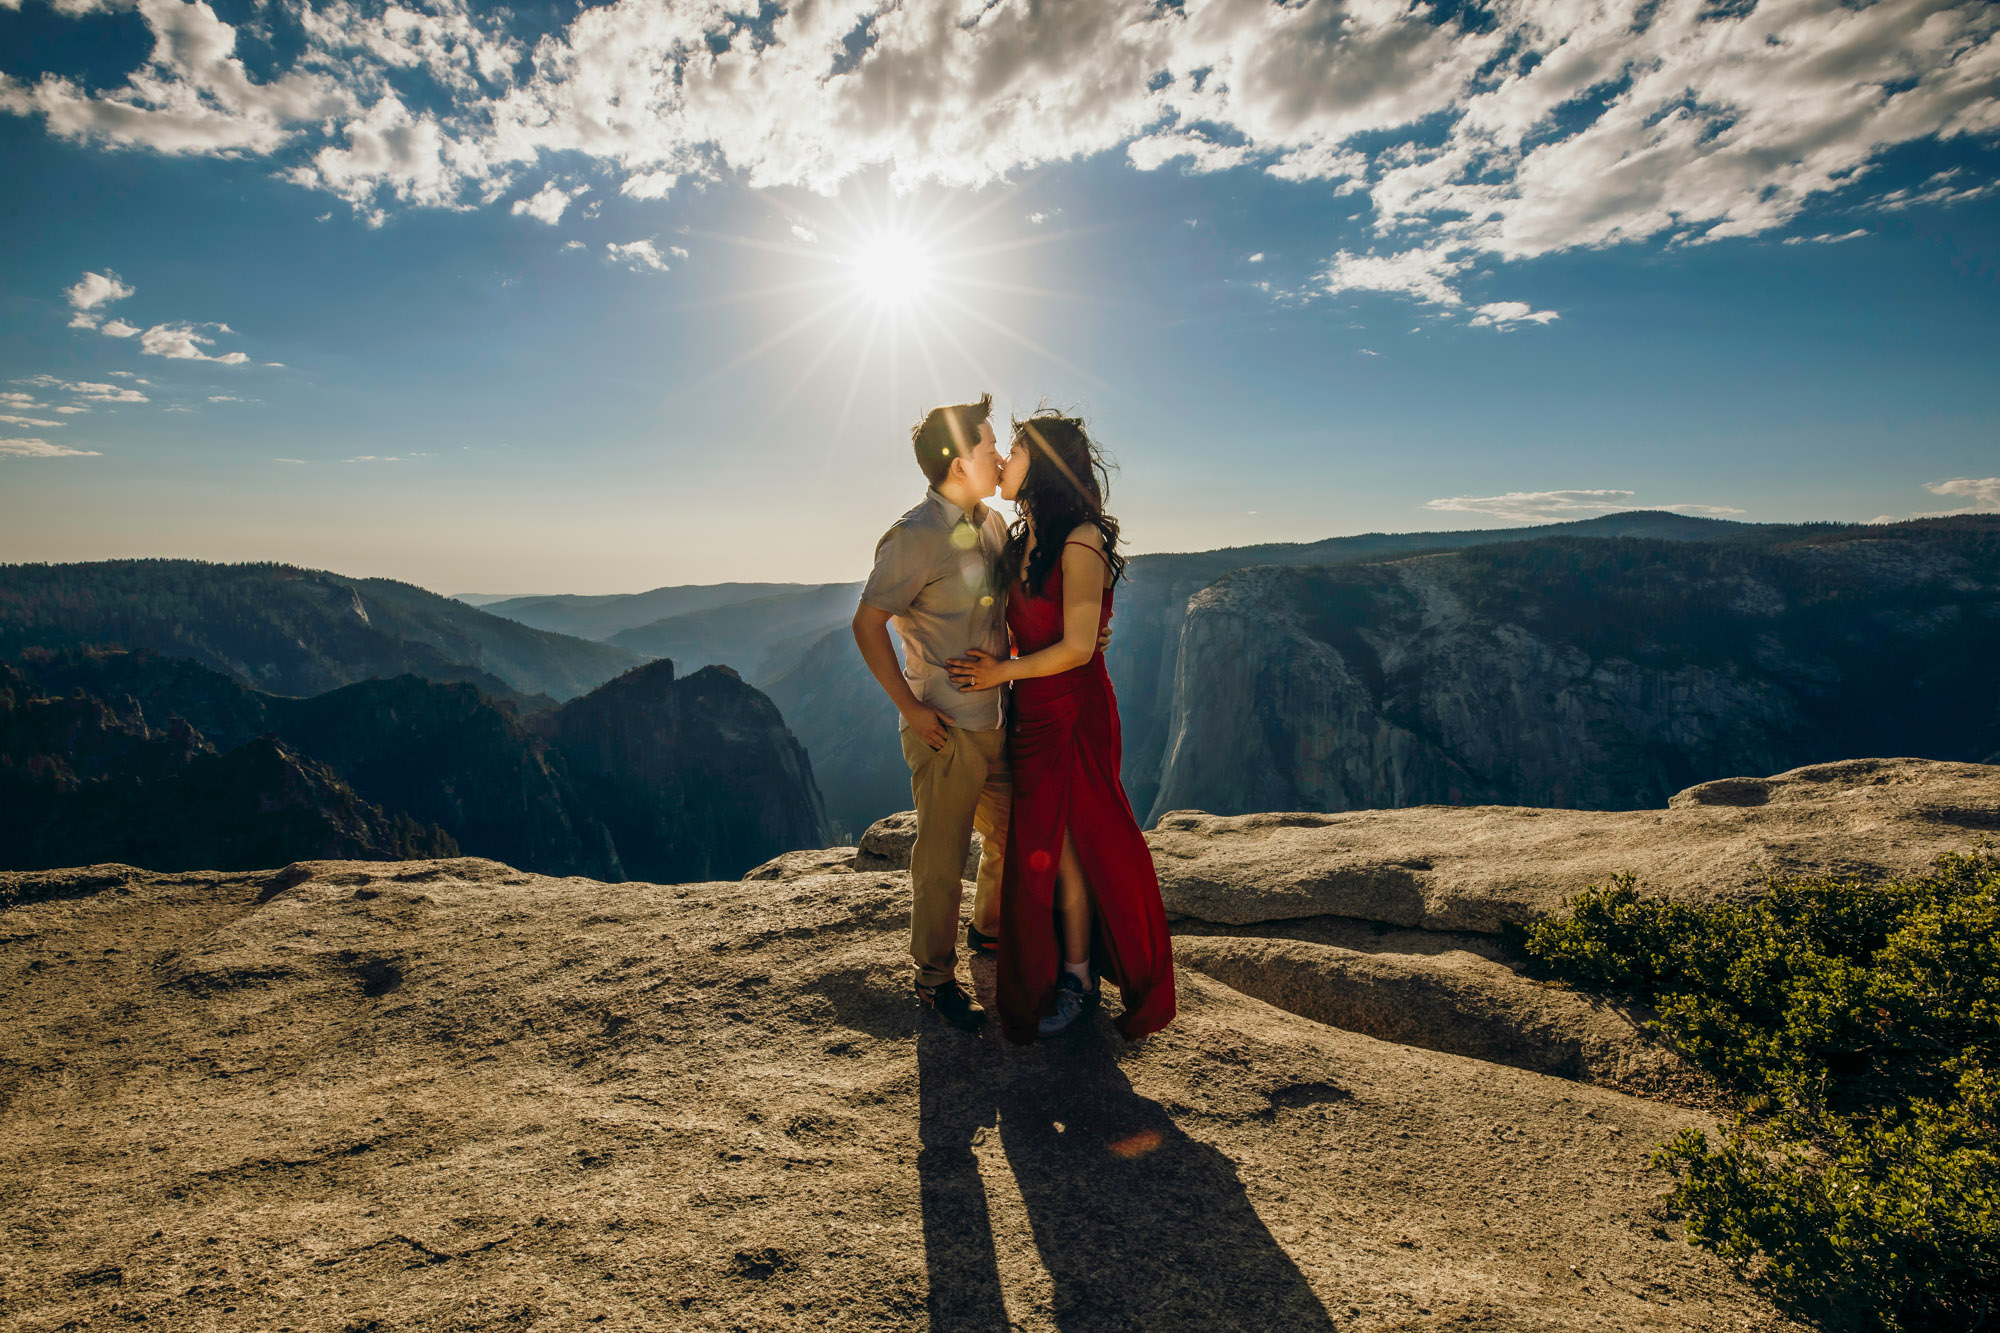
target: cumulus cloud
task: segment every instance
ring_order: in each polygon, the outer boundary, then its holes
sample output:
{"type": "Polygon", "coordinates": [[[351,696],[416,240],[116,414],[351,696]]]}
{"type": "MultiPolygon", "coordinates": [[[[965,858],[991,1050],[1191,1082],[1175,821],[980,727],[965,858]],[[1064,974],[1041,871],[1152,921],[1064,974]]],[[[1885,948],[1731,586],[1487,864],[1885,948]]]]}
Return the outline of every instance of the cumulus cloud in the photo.
{"type": "Polygon", "coordinates": [[[1474,326],[1489,326],[1503,329],[1522,323],[1546,324],[1559,318],[1558,313],[1552,310],[1533,310],[1528,303],[1516,301],[1481,304],[1468,322],[1474,326]]]}
{"type": "Polygon", "coordinates": [[[666,272],[670,268],[651,241],[643,239],[623,244],[607,243],[606,248],[612,259],[625,263],[632,271],[647,271],[666,272]]]}
{"type": "MultiPolygon", "coordinates": [[[[55,74],[31,84],[0,76],[0,109],[41,118],[60,137],[177,152],[277,155],[293,181],[337,195],[372,222],[392,204],[462,209],[495,202],[545,162],[585,160],[617,179],[626,198],[661,199],[681,182],[734,174],[754,187],[792,186],[830,193],[861,172],[884,167],[896,184],[984,185],[1041,164],[1119,150],[1135,169],[1251,170],[1355,193],[1377,237],[1326,262],[1327,289],[1396,291],[1467,321],[1516,325],[1462,295],[1470,268],[1582,248],[1640,243],[1690,245],[1784,229],[1820,199],[1855,210],[1958,204],[2000,184],[1949,171],[1908,190],[1874,189],[1873,168],[1896,145],[2000,132],[2000,7],[1981,0],[1765,0],[1752,6],[1699,0],[1497,1],[1474,12],[1380,0],[1054,0],[966,5],[962,0],[830,0],[786,6],[753,25],[720,0],[619,0],[582,9],[524,49],[498,14],[475,14],[466,0],[286,5],[303,30],[303,51],[261,82],[234,56],[236,32],[205,3],[133,0],[154,48],[122,86],[96,92],[55,74]],[[441,94],[415,110],[396,93],[395,77],[423,71],[441,94]]],[[[560,217],[575,193],[548,184],[513,207],[546,222],[560,217]]]]}
{"type": "Polygon", "coordinates": [[[115,273],[86,271],[78,282],[65,292],[70,305],[81,312],[132,296],[134,289],[120,280],[115,273]]]}
{"type": "Polygon", "coordinates": [[[98,451],[84,450],[56,444],[37,438],[0,438],[0,456],[39,458],[100,456],[98,451]]]}
{"type": "Polygon", "coordinates": [[[810,228],[799,224],[792,224],[789,230],[795,239],[807,244],[816,244],[819,238],[816,232],[810,228]]]}
{"type": "MultiPolygon", "coordinates": [[[[86,381],[68,381],[42,373],[23,382],[48,390],[68,393],[92,402],[115,403],[144,403],[151,400],[136,389],[106,383],[86,381]]],[[[81,407],[58,407],[54,410],[59,413],[89,410],[81,407]]]]}
{"type": "MultiPolygon", "coordinates": [[[[332,75],[300,67],[262,84],[252,79],[234,53],[236,33],[208,4],[161,0],[136,0],[135,8],[153,36],[153,46],[147,61],[119,88],[95,94],[69,78],[46,74],[32,87],[10,79],[0,87],[0,109],[43,117],[51,133],[62,138],[152,149],[164,153],[269,153],[284,145],[302,124],[350,110],[357,96],[332,75]]],[[[90,7],[71,5],[72,13],[90,7]]]]}
{"type": "Polygon", "coordinates": [[[1950,512],[1989,512],[2000,511],[2000,477],[1983,478],[1957,478],[1939,482],[1925,483],[1925,489],[1936,495],[1963,498],[1969,502],[1965,507],[1950,512]]]}
{"type": "Polygon", "coordinates": [[[224,333],[233,332],[226,324],[212,324],[198,325],[182,322],[155,325],[140,333],[140,349],[143,354],[178,360],[196,360],[228,365],[239,365],[247,362],[248,356],[238,350],[214,356],[202,349],[215,343],[214,337],[196,331],[201,328],[212,328],[224,333]]]}
{"type": "Polygon", "coordinates": [[[30,409],[43,406],[33,395],[16,391],[0,392],[0,404],[17,409],[30,409]]]}
{"type": "Polygon", "coordinates": [[[1463,302],[1453,282],[1473,261],[1467,257],[1453,258],[1446,247],[1415,249],[1387,254],[1357,255],[1344,250],[1337,252],[1322,279],[1329,294],[1355,290],[1405,293],[1422,301],[1445,306],[1460,306],[1463,302]]]}
{"type": "Polygon", "coordinates": [[[44,428],[60,427],[68,424],[60,421],[6,413],[0,413],[0,422],[17,426],[44,428]]]}
{"type": "Polygon", "coordinates": [[[1250,144],[1222,144],[1196,133],[1166,132],[1145,136],[1128,145],[1127,158],[1138,170],[1151,171],[1171,161],[1184,161],[1188,171],[1198,174],[1219,171],[1242,165],[1254,155],[1250,144]]]}
{"type": "Polygon", "coordinates": [[[104,323],[100,330],[105,335],[118,338],[126,338],[139,334],[142,330],[135,326],[118,319],[113,319],[104,323]]]}
{"type": "Polygon", "coordinates": [[[670,171],[656,170],[628,176],[620,185],[621,194],[640,200],[664,199],[678,182],[678,174],[670,171]]]}
{"type": "Polygon", "coordinates": [[[1715,517],[1730,517],[1745,511],[1729,506],[1683,503],[1642,505],[1635,502],[1635,491],[1616,489],[1580,489],[1508,493],[1490,496],[1462,496],[1431,499],[1422,506],[1430,510],[1473,514],[1510,521],[1541,523],[1567,521],[1642,508],[1715,517]]]}
{"type": "Polygon", "coordinates": [[[532,196],[516,200],[510,208],[514,215],[525,215],[552,226],[557,224],[573,198],[587,192],[590,188],[587,184],[567,191],[551,180],[532,196]]]}

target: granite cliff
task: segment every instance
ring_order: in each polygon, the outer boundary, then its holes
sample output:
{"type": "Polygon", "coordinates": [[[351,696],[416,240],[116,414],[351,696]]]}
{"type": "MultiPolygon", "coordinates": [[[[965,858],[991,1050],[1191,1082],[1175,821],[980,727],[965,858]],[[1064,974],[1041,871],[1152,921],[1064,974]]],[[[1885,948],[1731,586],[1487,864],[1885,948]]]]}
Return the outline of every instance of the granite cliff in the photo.
{"type": "Polygon", "coordinates": [[[528,718],[465,683],[442,683],[411,676],[363,681],[305,699],[262,694],[191,661],[116,650],[30,651],[7,673],[0,723],[0,778],[34,801],[35,819],[14,822],[0,846],[0,865],[50,866],[111,857],[150,867],[239,869],[322,850],[351,858],[477,851],[546,874],[673,881],[737,872],[784,850],[825,844],[829,837],[809,764],[770,702],[723,670],[704,671],[682,680],[665,661],[638,668],[557,711],[528,718]],[[226,849],[217,840],[240,823],[245,809],[297,810],[308,793],[320,824],[277,823],[268,811],[249,821],[271,836],[226,849]],[[216,784],[228,773],[236,805],[223,801],[216,784]]]}
{"type": "Polygon", "coordinates": [[[1190,600],[1176,659],[1169,740],[1149,823],[1170,811],[1346,810],[1442,803],[1629,809],[1661,805],[1677,788],[1734,773],[1763,773],[1864,753],[1980,761],[2000,746],[2000,517],[1974,516],[1879,527],[1830,529],[1779,542],[1537,541],[1325,569],[1262,566],[1228,574],[1190,600]]]}
{"type": "Polygon", "coordinates": [[[831,839],[824,808],[805,750],[787,729],[775,705],[726,667],[709,666],[681,680],[665,659],[635,669],[533,723],[559,750],[591,809],[607,828],[628,876],[664,882],[691,881],[738,873],[777,851],[822,845],[831,839]]]}
{"type": "MultiPolygon", "coordinates": [[[[1703,784],[1648,812],[1447,809],[1178,818],[1150,835],[1175,925],[1181,1018],[1137,1046],[1117,1045],[1103,1013],[1026,1050],[950,1031],[920,1016],[906,993],[908,819],[888,819],[856,848],[792,851],[734,881],[667,885],[545,878],[478,858],[300,862],[273,871],[162,874],[109,865],[0,875],[0,1225],[0,1323],[32,1331],[123,1325],[314,1330],[675,1328],[1286,1330],[1703,1333],[1717,1329],[1796,1330],[1752,1279],[1683,1241],[1649,1148],[1685,1128],[1717,1128],[1716,1089],[1646,1033],[1640,1013],[1534,980],[1497,927],[1549,911],[1578,883],[1633,869],[1677,897],[1754,894],[1755,868],[1887,876],[1964,846],[2000,812],[2000,766],[1867,759],[1703,784]]],[[[970,975],[990,1002],[993,969],[980,959],[970,975]]]]}

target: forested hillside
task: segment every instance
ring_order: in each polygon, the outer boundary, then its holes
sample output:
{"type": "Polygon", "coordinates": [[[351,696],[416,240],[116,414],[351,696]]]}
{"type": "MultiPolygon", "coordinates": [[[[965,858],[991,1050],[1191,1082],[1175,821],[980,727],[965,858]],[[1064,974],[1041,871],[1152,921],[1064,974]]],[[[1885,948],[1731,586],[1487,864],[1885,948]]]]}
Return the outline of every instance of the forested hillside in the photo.
{"type": "Polygon", "coordinates": [[[616,647],[539,630],[393,580],[352,578],[271,563],[223,564],[182,560],[129,560],[76,564],[0,564],[0,656],[14,656],[24,649],[92,646],[143,649],[196,661],[260,691],[307,696],[360,680],[412,673],[431,680],[471,682],[492,696],[559,701],[577,696],[644,659],[616,647]]]}

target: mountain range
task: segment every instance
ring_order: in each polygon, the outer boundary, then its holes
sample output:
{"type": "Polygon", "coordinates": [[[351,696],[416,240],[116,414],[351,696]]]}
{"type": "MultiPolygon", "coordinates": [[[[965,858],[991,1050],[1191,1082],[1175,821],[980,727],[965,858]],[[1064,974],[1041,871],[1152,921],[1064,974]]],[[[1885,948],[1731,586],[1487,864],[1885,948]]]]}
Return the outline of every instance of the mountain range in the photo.
{"type": "MultiPolygon", "coordinates": [[[[1316,543],[1135,556],[1120,587],[1108,660],[1125,723],[1124,784],[1143,821],[1191,805],[1218,813],[1485,801],[1626,810],[1705,779],[1872,753],[1976,761],[2000,751],[1990,665],[1997,515],[1886,525],[1757,525],[1638,511],[1546,527],[1351,536],[1316,543]]],[[[557,707],[649,657],[680,682],[715,663],[768,703],[803,753],[832,835],[849,838],[909,801],[894,712],[860,661],[847,627],[858,585],[741,584],[668,587],[625,596],[500,598],[485,611],[404,585],[286,568],[130,560],[95,566],[0,566],[0,654],[93,643],[185,656],[266,693],[310,695],[398,673],[467,685],[509,713],[516,729],[566,753],[557,707]]],[[[609,865],[573,815],[569,842],[550,834],[536,865],[609,865]]],[[[207,737],[244,737],[202,717],[223,705],[181,697],[171,708],[207,737]]],[[[457,837],[423,802],[376,803],[457,837]]],[[[351,780],[322,743],[297,752],[351,780]]],[[[620,851],[651,836],[628,828],[620,851]]]]}
{"type": "Polygon", "coordinates": [[[259,691],[294,696],[318,694],[356,681],[408,673],[431,679],[469,682],[488,695],[538,707],[576,697],[648,658],[612,645],[541,630],[393,580],[359,579],[272,563],[220,564],[189,560],[117,560],[88,564],[0,564],[0,657],[14,657],[25,649],[114,646],[190,659],[259,691]]]}

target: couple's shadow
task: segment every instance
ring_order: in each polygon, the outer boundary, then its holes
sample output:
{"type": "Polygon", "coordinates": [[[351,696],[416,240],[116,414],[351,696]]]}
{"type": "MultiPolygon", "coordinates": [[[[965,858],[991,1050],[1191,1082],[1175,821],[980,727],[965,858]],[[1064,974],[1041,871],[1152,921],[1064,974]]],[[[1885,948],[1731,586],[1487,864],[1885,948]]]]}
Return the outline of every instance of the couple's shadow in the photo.
{"type": "Polygon", "coordinates": [[[1053,1325],[1067,1333],[1102,1330],[1308,1330],[1334,1327],[1308,1283],[1251,1207],[1231,1160],[1180,1131],[1158,1104],[1135,1093],[1116,1062],[1121,1040],[1098,1013],[1064,1036],[1023,1049],[1003,1051],[996,1031],[979,1040],[926,1021],[918,1037],[921,1102],[920,1184],[929,1284],[930,1327],[936,1333],[982,1333],[1009,1329],[987,1194],[972,1147],[976,1133],[995,1130],[1025,1206],[1037,1252],[1053,1283],[1053,1325]]]}

